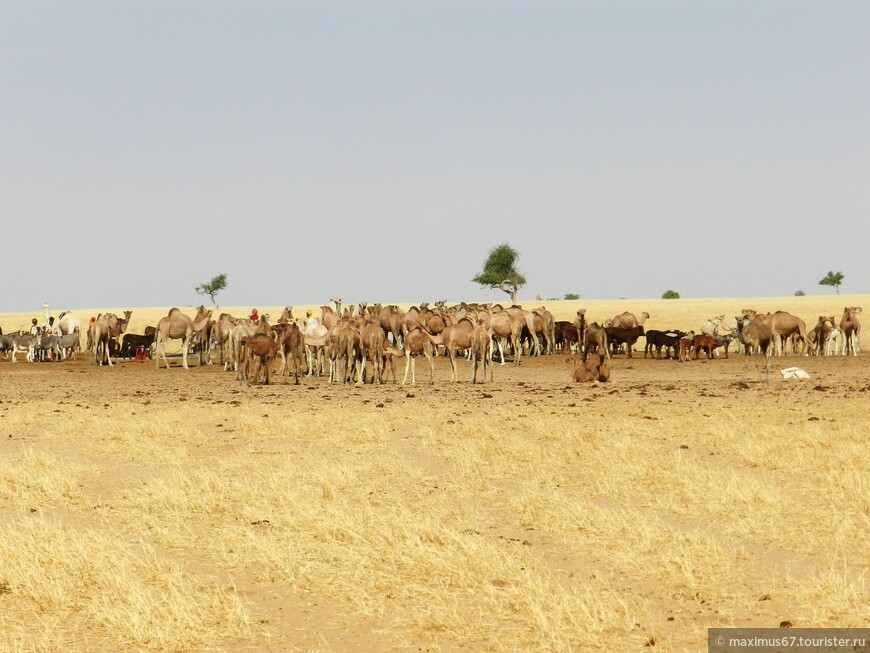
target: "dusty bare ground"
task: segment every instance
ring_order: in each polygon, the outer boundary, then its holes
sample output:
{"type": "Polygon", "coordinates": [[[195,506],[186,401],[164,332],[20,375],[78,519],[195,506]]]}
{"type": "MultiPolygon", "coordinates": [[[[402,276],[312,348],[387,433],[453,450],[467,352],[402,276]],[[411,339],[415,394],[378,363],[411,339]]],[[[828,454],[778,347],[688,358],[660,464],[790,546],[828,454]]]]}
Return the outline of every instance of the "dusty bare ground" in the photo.
{"type": "Polygon", "coordinates": [[[343,651],[358,650],[649,650],[705,650],[707,627],[736,625],[865,626],[870,620],[868,434],[870,371],[867,357],[775,359],[770,385],[739,357],[716,361],[614,360],[611,384],[582,387],[571,383],[565,357],[556,355],[495,368],[495,384],[471,386],[463,364],[462,383],[449,384],[446,361],[439,360],[435,386],[330,387],[320,378],[294,385],[244,387],[218,368],[155,370],[152,363],[127,362],[108,370],[80,362],[0,365],[0,650],[123,650],[343,651]],[[813,375],[809,381],[783,381],[776,370],[797,364],[813,375]]]}

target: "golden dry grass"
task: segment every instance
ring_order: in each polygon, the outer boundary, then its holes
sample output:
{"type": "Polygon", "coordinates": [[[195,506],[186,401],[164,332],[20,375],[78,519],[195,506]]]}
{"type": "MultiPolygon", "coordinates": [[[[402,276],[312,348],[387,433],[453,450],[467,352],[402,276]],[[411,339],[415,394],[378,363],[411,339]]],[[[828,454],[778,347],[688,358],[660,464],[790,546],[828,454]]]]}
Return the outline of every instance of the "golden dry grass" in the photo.
{"type": "MultiPolygon", "coordinates": [[[[812,380],[763,383],[737,359],[693,362],[614,359],[612,383],[600,386],[574,386],[562,356],[527,359],[519,368],[496,366],[494,385],[449,384],[445,362],[439,361],[435,387],[330,387],[318,379],[296,386],[244,387],[216,368],[155,370],[152,363],[124,363],[109,371],[85,363],[0,364],[0,651],[172,651],[529,650],[574,651],[629,650],[704,650],[707,627],[736,625],[863,626],[870,619],[869,554],[864,540],[870,523],[870,484],[866,470],[870,369],[864,356],[832,359],[785,357],[774,368],[798,364],[812,374],[812,380]]],[[[650,326],[695,326],[708,316],[745,308],[784,308],[810,321],[819,313],[841,314],[843,305],[868,305],[867,297],[633,302],[561,302],[550,308],[562,320],[583,304],[592,320],[626,310],[651,312],[650,326]]],[[[133,332],[164,315],[165,309],[134,309],[133,332]]],[[[0,315],[4,331],[16,327],[8,315],[0,315]]]]}

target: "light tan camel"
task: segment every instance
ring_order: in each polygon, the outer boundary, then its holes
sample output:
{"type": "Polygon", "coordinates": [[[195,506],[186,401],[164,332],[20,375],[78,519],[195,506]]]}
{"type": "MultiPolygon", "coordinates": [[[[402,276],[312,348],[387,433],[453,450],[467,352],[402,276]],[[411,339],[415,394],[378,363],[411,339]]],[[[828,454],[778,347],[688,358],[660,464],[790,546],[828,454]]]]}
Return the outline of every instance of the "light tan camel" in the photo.
{"type": "Polygon", "coordinates": [[[624,312],[611,319],[609,326],[624,328],[631,328],[639,326],[643,326],[650,316],[648,312],[644,311],[639,320],[634,313],[624,312]]]}
{"type": "Polygon", "coordinates": [[[330,307],[322,304],[321,309],[321,315],[320,322],[328,329],[332,329],[337,325],[340,319],[340,314],[335,311],[330,307]]]}
{"type": "Polygon", "coordinates": [[[774,352],[783,355],[785,340],[796,334],[802,345],[800,354],[804,353],[806,346],[807,334],[806,323],[801,319],[786,312],[780,311],[773,313],[769,313],[762,318],[764,322],[770,329],[773,335],[774,352]]]}
{"type": "Polygon", "coordinates": [[[188,349],[193,338],[194,333],[202,330],[210,318],[211,311],[205,311],[201,306],[194,320],[186,316],[177,308],[171,308],[167,316],[158,321],[156,339],[156,370],[160,367],[160,357],[162,356],[167,369],[170,369],[165,351],[167,339],[182,339],[182,357],[184,369],[189,369],[187,362],[188,349]]]}
{"type": "Polygon", "coordinates": [[[433,342],[444,346],[449,358],[452,372],[451,377],[452,382],[458,381],[458,371],[456,361],[456,349],[462,349],[466,350],[471,348],[471,336],[476,326],[467,318],[459,321],[457,324],[445,327],[438,336],[433,336],[433,342]]]}
{"type": "Polygon", "coordinates": [[[545,353],[550,354],[554,353],[555,347],[555,321],[552,313],[543,307],[532,309],[533,321],[535,329],[535,338],[539,334],[544,337],[545,345],[545,353]]]}
{"type": "Polygon", "coordinates": [[[388,334],[392,336],[393,344],[398,347],[401,343],[402,323],[403,313],[396,305],[391,305],[384,307],[379,303],[369,308],[370,313],[378,320],[382,329],[388,334]]]}
{"type": "Polygon", "coordinates": [[[585,339],[587,327],[585,318],[586,308],[581,308],[577,310],[577,316],[573,323],[577,331],[578,341],[577,345],[581,354],[585,347],[585,339]]]}
{"type": "Polygon", "coordinates": [[[844,335],[845,341],[845,346],[842,353],[847,356],[850,350],[855,357],[860,351],[860,345],[859,338],[861,325],[857,314],[862,312],[862,307],[846,307],[840,321],[839,326],[844,335]]]}
{"type": "Polygon", "coordinates": [[[540,355],[540,346],[538,340],[532,335],[535,333],[534,318],[533,314],[529,311],[524,310],[521,306],[513,305],[505,310],[512,318],[515,322],[519,322],[519,327],[517,331],[517,338],[519,342],[522,331],[524,325],[532,336],[532,345],[529,351],[529,356],[540,355]]]}
{"type": "Polygon", "coordinates": [[[504,353],[508,341],[514,352],[514,365],[519,365],[522,352],[520,340],[524,319],[518,316],[514,316],[503,310],[496,312],[490,309],[479,311],[476,317],[484,322],[484,326],[490,331],[497,344],[500,357],[500,364],[505,365],[504,353]]]}
{"type": "Polygon", "coordinates": [[[736,318],[737,324],[737,335],[739,340],[744,346],[744,373],[751,352],[757,350],[765,357],[765,381],[769,383],[770,361],[774,335],[770,327],[758,316],[751,320],[742,315],[736,318]]]}
{"type": "Polygon", "coordinates": [[[403,344],[403,354],[406,360],[405,367],[405,373],[402,384],[403,385],[407,384],[409,369],[411,374],[412,384],[416,384],[415,372],[416,362],[416,357],[421,355],[425,356],[429,363],[430,367],[430,374],[429,385],[434,385],[435,372],[434,357],[436,353],[436,347],[433,337],[422,329],[417,327],[405,333],[403,344]]]}
{"type": "Polygon", "coordinates": [[[471,380],[472,384],[476,384],[478,364],[482,365],[482,382],[486,383],[486,371],[489,369],[490,382],[493,382],[492,349],[492,338],[491,333],[487,330],[483,324],[483,320],[480,320],[471,335],[471,342],[470,347],[472,374],[471,380]]]}
{"type": "Polygon", "coordinates": [[[293,307],[291,306],[285,306],[277,322],[279,324],[285,324],[289,323],[293,321],[293,317],[292,313],[293,307]]]}
{"type": "Polygon", "coordinates": [[[104,358],[109,366],[113,366],[110,355],[110,348],[109,341],[115,339],[126,331],[132,311],[124,311],[124,318],[120,318],[113,313],[99,314],[90,331],[94,348],[94,363],[98,365],[103,365],[104,358]]]}

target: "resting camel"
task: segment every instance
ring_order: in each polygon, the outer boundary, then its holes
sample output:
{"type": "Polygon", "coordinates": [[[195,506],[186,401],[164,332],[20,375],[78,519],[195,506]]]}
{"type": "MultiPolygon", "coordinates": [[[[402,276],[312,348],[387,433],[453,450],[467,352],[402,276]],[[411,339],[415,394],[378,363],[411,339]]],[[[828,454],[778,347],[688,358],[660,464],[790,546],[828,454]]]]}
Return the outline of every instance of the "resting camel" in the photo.
{"type": "Polygon", "coordinates": [[[182,339],[182,350],[183,368],[188,370],[187,358],[188,350],[194,333],[202,330],[210,318],[211,311],[205,312],[201,306],[196,316],[193,320],[185,315],[177,308],[171,308],[167,316],[158,321],[156,339],[156,369],[159,369],[160,357],[162,356],[167,369],[169,368],[165,350],[167,339],[182,339]]]}
{"type": "Polygon", "coordinates": [[[126,331],[132,311],[124,311],[124,318],[119,318],[113,313],[99,314],[91,329],[93,347],[94,345],[94,363],[98,365],[102,365],[105,358],[109,366],[113,366],[110,355],[110,351],[109,340],[113,340],[126,331]]]}
{"type": "Polygon", "coordinates": [[[760,316],[750,320],[744,316],[736,317],[737,325],[737,337],[744,346],[744,372],[747,366],[749,354],[757,348],[764,355],[766,368],[765,379],[769,383],[771,347],[774,337],[771,329],[760,316]]]}
{"type": "Polygon", "coordinates": [[[839,326],[844,335],[844,345],[843,354],[846,355],[851,351],[853,355],[857,356],[860,351],[860,347],[859,338],[861,325],[857,314],[863,311],[861,307],[846,307],[840,321],[839,326]]]}
{"type": "Polygon", "coordinates": [[[610,372],[606,359],[597,354],[593,354],[588,357],[588,360],[582,363],[578,366],[577,358],[569,358],[565,360],[572,365],[572,379],[576,382],[605,382],[609,380],[610,372]]]}

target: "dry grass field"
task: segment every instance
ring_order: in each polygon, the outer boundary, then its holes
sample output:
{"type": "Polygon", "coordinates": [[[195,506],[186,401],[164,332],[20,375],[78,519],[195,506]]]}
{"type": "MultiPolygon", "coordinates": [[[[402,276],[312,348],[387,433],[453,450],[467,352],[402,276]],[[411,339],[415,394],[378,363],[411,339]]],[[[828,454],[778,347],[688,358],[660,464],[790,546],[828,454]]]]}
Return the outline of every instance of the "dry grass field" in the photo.
{"type": "MultiPolygon", "coordinates": [[[[775,358],[769,385],[740,357],[686,362],[615,357],[609,384],[573,385],[564,355],[524,358],[521,366],[496,366],[494,384],[471,386],[464,360],[461,383],[449,383],[446,360],[438,360],[435,386],[328,386],[323,379],[306,379],[301,385],[243,386],[217,366],[156,371],[152,361],[98,369],[86,361],[0,365],[0,651],[706,651],[706,628],[718,626],[866,626],[870,621],[870,473],[870,357],[775,358]],[[777,370],[796,364],[811,374],[812,379],[783,381],[777,370]]],[[[746,308],[787,310],[814,324],[819,313],[840,316],[844,305],[870,306],[870,296],[763,299],[546,302],[559,320],[585,305],[588,319],[601,321],[623,310],[650,312],[649,328],[698,327],[705,318],[746,308]]],[[[139,332],[167,312],[163,309],[134,309],[130,331],[139,332]]],[[[4,332],[26,325],[32,315],[0,314],[4,332]]]]}

